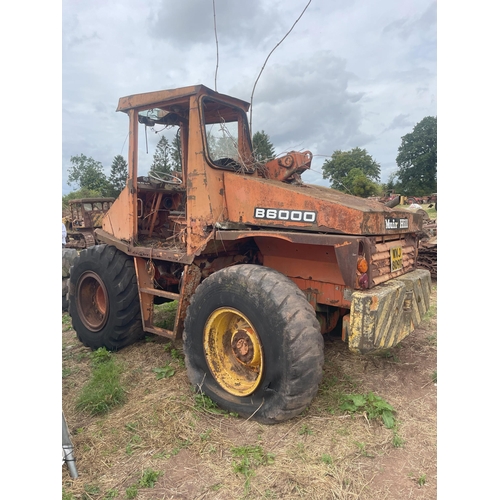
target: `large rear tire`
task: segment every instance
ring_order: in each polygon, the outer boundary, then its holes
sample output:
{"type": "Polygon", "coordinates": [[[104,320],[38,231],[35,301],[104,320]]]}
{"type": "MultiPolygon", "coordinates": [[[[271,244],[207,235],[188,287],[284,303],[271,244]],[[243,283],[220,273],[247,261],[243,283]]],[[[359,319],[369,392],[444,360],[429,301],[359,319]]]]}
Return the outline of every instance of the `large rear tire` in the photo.
{"type": "Polygon", "coordinates": [[[115,351],[127,346],[145,337],[142,327],[137,281],[134,264],[132,259],[112,246],[104,245],[97,245],[81,251],[71,269],[69,291],[69,312],[72,319],[72,323],[79,339],[85,346],[95,349],[102,347],[115,351]]]}
{"type": "Polygon", "coordinates": [[[188,377],[193,385],[212,399],[222,408],[245,417],[251,416],[260,423],[271,424],[287,420],[301,413],[311,402],[315,396],[322,377],[323,355],[323,340],[315,313],[305,296],[293,282],[277,271],[265,267],[253,265],[240,265],[221,270],[211,275],[199,285],[188,307],[183,338],[188,377]]]}

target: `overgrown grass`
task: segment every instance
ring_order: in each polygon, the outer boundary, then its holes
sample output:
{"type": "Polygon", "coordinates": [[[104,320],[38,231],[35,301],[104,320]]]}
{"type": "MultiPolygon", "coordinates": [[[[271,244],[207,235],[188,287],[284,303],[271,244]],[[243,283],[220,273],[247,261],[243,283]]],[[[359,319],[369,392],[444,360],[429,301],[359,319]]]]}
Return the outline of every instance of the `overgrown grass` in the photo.
{"type": "Polygon", "coordinates": [[[154,322],[155,326],[169,330],[173,330],[175,322],[175,318],[178,305],[178,301],[174,301],[168,302],[154,306],[154,322]]]}
{"type": "Polygon", "coordinates": [[[115,355],[108,351],[103,347],[98,349],[91,354],[92,370],[91,376],[89,380],[82,389],[77,401],[77,409],[85,411],[92,415],[100,415],[106,413],[114,407],[124,403],[125,399],[125,391],[121,383],[120,377],[123,370],[121,366],[115,359],[115,355]]]}

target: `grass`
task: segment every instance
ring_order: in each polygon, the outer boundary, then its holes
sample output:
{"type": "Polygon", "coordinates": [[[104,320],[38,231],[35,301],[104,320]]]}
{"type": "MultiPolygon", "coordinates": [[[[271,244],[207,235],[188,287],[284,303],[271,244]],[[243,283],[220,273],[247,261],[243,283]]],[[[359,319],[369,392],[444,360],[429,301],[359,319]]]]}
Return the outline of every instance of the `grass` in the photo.
{"type": "Polygon", "coordinates": [[[91,351],[80,344],[74,331],[63,331],[63,407],[72,436],[79,475],[77,480],[70,479],[66,466],[62,468],[63,500],[166,498],[211,498],[215,500],[260,498],[317,499],[324,498],[376,500],[390,497],[385,489],[389,481],[399,489],[402,499],[421,486],[427,498],[434,498],[436,489],[435,440],[435,402],[436,387],[431,383],[436,353],[428,338],[436,330],[430,321],[419,334],[393,351],[399,361],[390,353],[377,357],[353,356],[339,339],[325,341],[324,376],[316,397],[305,412],[291,420],[271,426],[261,425],[253,419],[242,418],[221,409],[207,395],[195,392],[187,379],[182,342],[155,336],[148,342],[140,342],[115,353],[91,351]],[[77,401],[100,367],[114,364],[119,367],[118,383],[124,390],[124,401],[98,414],[77,408],[77,401]],[[385,467],[384,459],[396,452],[401,465],[390,479],[379,473],[385,467]],[[389,429],[382,416],[384,409],[393,417],[394,425],[389,429]],[[429,362],[420,370],[416,369],[424,355],[429,362]],[[164,470],[165,479],[155,475],[164,470]],[[415,471],[409,482],[409,470],[415,471]],[[176,373],[169,377],[169,368],[176,373]]]}
{"type": "Polygon", "coordinates": [[[113,407],[123,404],[125,400],[125,391],[121,381],[122,366],[115,361],[115,355],[111,353],[104,348],[99,348],[91,354],[92,364],[92,370],[91,377],[81,390],[76,405],[78,410],[82,410],[92,415],[101,415],[110,411],[113,407]]]}
{"type": "Polygon", "coordinates": [[[238,460],[232,462],[233,471],[238,474],[242,474],[245,478],[245,493],[248,493],[250,484],[250,479],[255,473],[255,468],[261,465],[268,465],[274,463],[275,456],[270,453],[265,453],[260,445],[249,445],[251,446],[232,447],[231,452],[232,456],[238,460]]]}
{"type": "Polygon", "coordinates": [[[175,301],[167,302],[154,306],[154,322],[155,326],[166,329],[172,331],[174,327],[176,313],[178,305],[178,301],[174,300],[175,301]]]}

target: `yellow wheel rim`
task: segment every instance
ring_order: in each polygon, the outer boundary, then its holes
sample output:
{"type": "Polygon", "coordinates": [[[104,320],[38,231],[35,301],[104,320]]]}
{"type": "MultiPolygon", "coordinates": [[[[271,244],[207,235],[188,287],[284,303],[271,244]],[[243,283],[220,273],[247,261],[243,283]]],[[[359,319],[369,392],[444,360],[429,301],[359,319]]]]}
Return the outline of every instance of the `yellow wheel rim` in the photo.
{"type": "Polygon", "coordinates": [[[205,357],[209,368],[214,378],[222,388],[231,394],[238,396],[247,396],[253,393],[261,382],[263,371],[263,350],[259,337],[251,323],[245,315],[233,308],[219,308],[210,315],[205,325],[203,337],[205,357]]]}

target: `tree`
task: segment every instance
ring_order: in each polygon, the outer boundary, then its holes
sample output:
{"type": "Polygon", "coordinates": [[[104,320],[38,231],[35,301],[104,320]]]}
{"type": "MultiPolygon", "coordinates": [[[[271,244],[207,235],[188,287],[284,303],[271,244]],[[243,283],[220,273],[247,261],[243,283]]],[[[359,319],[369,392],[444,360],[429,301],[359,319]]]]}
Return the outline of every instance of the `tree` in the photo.
{"type": "Polygon", "coordinates": [[[275,158],[275,151],[273,146],[268,135],[264,131],[260,131],[255,133],[252,138],[254,157],[257,162],[265,163],[270,160],[275,158]]]}
{"type": "Polygon", "coordinates": [[[428,116],[422,119],[414,128],[412,132],[402,137],[402,141],[398,151],[396,162],[399,168],[397,174],[402,186],[402,194],[407,195],[421,196],[431,194],[437,191],[437,117],[428,116]]]}
{"type": "Polygon", "coordinates": [[[178,131],[174,138],[170,147],[170,152],[169,150],[170,155],[171,163],[173,170],[177,172],[182,172],[181,153],[181,149],[180,132],[179,128],[178,131]]]}
{"type": "Polygon", "coordinates": [[[110,185],[104,173],[102,163],[82,154],[79,156],[74,156],[70,157],[70,161],[72,164],[68,169],[68,186],[72,183],[77,183],[79,187],[98,192],[102,195],[106,195],[109,190],[110,185]]]}
{"type": "Polygon", "coordinates": [[[171,147],[166,137],[162,135],[160,140],[157,145],[153,158],[153,162],[151,166],[150,172],[155,171],[155,172],[170,173],[172,172],[171,154],[171,147]]]}
{"type": "Polygon", "coordinates": [[[122,155],[116,155],[113,160],[111,167],[111,170],[109,178],[110,190],[110,196],[117,197],[125,187],[128,175],[128,167],[126,162],[122,155]]]}
{"type": "Polygon", "coordinates": [[[353,195],[364,198],[378,194],[379,190],[379,185],[373,181],[369,179],[361,169],[357,168],[352,168],[354,169],[350,170],[345,179],[344,183],[348,189],[348,192],[353,195]]]}
{"type": "Polygon", "coordinates": [[[378,189],[376,182],[380,180],[380,165],[368,154],[366,150],[356,147],[349,151],[336,150],[332,155],[331,159],[325,161],[323,165],[323,178],[330,180],[332,188],[358,196],[368,197],[376,193],[378,189]]]}

